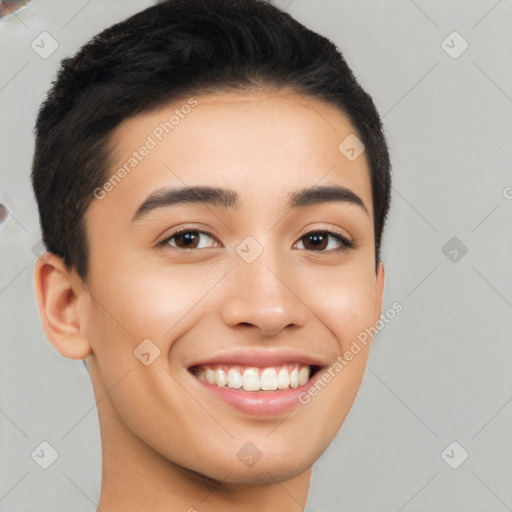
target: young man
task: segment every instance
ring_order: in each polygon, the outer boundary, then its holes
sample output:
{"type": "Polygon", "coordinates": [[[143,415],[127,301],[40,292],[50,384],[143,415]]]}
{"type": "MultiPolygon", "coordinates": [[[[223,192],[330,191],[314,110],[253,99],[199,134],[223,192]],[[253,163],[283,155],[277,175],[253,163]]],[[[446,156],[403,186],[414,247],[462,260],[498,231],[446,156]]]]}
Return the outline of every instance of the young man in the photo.
{"type": "Polygon", "coordinates": [[[44,330],[52,345],[65,357],[86,360],[97,401],[103,452],[101,499],[97,508],[103,512],[159,511],[299,511],[305,508],[312,467],[339,430],[354,401],[364,373],[371,339],[354,344],[381,317],[384,276],[379,250],[390,197],[390,164],[381,122],[371,99],[360,87],[335,46],[273,6],[257,0],[169,0],[100,33],[73,58],[64,61],[57,80],[39,114],[32,178],[47,252],[35,265],[35,287],[44,330]]]}

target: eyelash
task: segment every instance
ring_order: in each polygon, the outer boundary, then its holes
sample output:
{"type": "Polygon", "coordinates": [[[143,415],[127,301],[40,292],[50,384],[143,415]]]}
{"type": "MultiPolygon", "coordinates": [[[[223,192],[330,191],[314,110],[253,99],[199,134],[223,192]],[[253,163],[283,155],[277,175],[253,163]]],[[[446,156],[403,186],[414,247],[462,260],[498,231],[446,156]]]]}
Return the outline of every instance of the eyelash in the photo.
{"type": "MultiPolygon", "coordinates": [[[[314,234],[325,236],[330,236],[341,242],[341,246],[335,249],[317,251],[310,249],[303,249],[313,252],[340,252],[349,249],[353,249],[357,246],[353,241],[349,240],[341,234],[327,230],[315,230],[307,233],[300,238],[299,241],[314,234]]],[[[177,237],[186,233],[205,234],[214,239],[215,237],[209,233],[204,231],[186,228],[177,231],[168,237],[157,243],[157,246],[161,248],[172,247],[180,251],[195,250],[202,250],[193,248],[187,249],[178,248],[169,245],[169,241],[177,237]]]]}

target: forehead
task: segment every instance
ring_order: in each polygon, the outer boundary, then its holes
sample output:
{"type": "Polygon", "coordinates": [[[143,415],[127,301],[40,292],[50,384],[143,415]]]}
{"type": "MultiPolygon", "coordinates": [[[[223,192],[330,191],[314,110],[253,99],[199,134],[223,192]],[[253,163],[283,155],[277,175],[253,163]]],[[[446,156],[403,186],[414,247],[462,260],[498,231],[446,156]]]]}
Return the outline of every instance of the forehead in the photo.
{"type": "Polygon", "coordinates": [[[339,146],[348,138],[357,136],[355,129],[347,116],[333,105],[291,90],[277,92],[222,92],[184,97],[156,110],[129,118],[118,127],[112,136],[113,162],[110,171],[112,186],[102,203],[133,213],[148,194],[162,187],[205,185],[226,186],[239,192],[241,204],[249,207],[266,205],[265,212],[275,212],[293,191],[318,185],[339,184],[348,188],[361,197],[372,219],[371,182],[365,152],[356,159],[349,159],[339,146]]]}

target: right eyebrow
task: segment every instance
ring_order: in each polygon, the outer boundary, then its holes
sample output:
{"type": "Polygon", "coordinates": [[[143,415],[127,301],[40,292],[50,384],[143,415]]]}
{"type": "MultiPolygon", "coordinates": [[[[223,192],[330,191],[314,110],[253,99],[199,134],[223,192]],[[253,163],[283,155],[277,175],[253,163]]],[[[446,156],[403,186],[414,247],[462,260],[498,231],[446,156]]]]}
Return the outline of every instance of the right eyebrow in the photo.
{"type": "Polygon", "coordinates": [[[131,223],[135,222],[155,209],[170,206],[177,204],[194,203],[210,204],[216,206],[220,206],[225,208],[238,209],[239,205],[239,197],[238,193],[232,190],[218,187],[202,186],[191,186],[182,188],[170,188],[160,189],[150,194],[139,207],[132,218],[131,223]]]}

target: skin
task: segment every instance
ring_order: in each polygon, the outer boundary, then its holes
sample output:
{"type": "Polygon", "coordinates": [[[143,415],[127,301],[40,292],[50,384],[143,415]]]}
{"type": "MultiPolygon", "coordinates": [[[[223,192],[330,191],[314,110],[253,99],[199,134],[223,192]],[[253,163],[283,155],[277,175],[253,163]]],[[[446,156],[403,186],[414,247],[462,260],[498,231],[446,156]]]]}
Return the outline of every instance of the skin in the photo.
{"type": "MultiPolygon", "coordinates": [[[[355,131],[347,117],[331,105],[285,90],[278,92],[228,92],[194,96],[199,104],[119,183],[100,200],[94,198],[85,215],[90,257],[86,284],[56,256],[48,253],[35,264],[35,287],[44,330],[51,343],[64,357],[87,360],[97,402],[103,451],[101,511],[250,511],[257,502],[259,511],[301,511],[305,507],[313,465],[336,435],[347,415],[359,389],[368,358],[369,344],[307,405],[298,405],[289,413],[264,417],[247,415],[220,400],[212,400],[186,368],[199,358],[230,350],[275,349],[297,350],[316,356],[328,369],[349,347],[358,334],[381,318],[384,271],[381,261],[376,274],[370,170],[364,153],[352,163],[337,149],[340,142],[355,131]],[[155,210],[132,225],[129,221],[146,197],[159,188],[198,185],[227,186],[241,195],[238,211],[205,204],[175,205],[155,210]],[[367,210],[349,202],[326,202],[292,210],[287,206],[287,194],[296,189],[332,184],[347,187],[361,198],[367,210]],[[355,249],[331,250],[341,246],[334,237],[320,251],[307,244],[307,233],[333,229],[358,244],[355,249]],[[156,245],[182,227],[206,233],[193,251],[177,247],[179,240],[173,239],[164,248],[156,245]],[[142,365],[132,351],[148,337],[161,353],[149,366],[142,365]],[[235,250],[250,235],[264,248],[262,254],[250,265],[235,250]],[[245,467],[236,454],[249,441],[263,454],[253,467],[245,467]]],[[[153,130],[187,99],[127,120],[114,132],[113,173],[144,143],[153,130]]]]}

